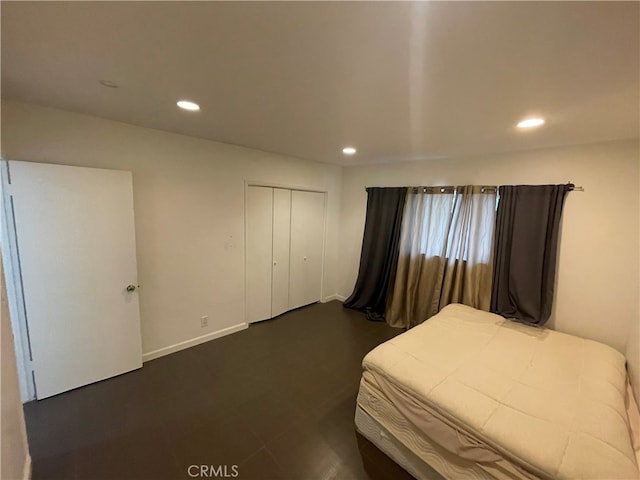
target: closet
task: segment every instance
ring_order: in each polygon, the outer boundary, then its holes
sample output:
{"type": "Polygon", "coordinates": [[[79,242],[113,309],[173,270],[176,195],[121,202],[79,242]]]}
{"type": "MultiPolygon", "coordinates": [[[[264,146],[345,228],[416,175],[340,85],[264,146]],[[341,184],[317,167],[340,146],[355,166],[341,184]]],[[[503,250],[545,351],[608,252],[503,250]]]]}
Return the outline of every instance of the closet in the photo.
{"type": "Polygon", "coordinates": [[[245,255],[246,321],[250,323],[271,318],[293,309],[319,301],[321,296],[324,243],[325,193],[319,192],[249,185],[246,192],[245,224],[246,228],[245,255]]]}

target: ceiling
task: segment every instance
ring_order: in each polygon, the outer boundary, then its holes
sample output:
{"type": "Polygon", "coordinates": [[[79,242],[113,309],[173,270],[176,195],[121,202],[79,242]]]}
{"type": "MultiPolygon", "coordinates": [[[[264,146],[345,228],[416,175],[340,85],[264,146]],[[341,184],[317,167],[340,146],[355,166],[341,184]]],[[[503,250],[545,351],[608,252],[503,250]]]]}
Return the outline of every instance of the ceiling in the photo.
{"type": "Polygon", "coordinates": [[[318,161],[346,165],[438,158],[509,151],[639,137],[640,2],[436,2],[432,3],[378,2],[2,2],[2,97],[45,105],[120,121],[318,161]],[[517,130],[514,124],[527,115],[544,115],[547,125],[531,131],[517,130]],[[201,112],[184,112],[174,105],[182,98],[200,103],[201,112]],[[340,150],[349,144],[359,149],[355,156],[344,156],[340,150]],[[120,88],[108,88],[99,84],[99,79],[116,82],[120,88]]]}

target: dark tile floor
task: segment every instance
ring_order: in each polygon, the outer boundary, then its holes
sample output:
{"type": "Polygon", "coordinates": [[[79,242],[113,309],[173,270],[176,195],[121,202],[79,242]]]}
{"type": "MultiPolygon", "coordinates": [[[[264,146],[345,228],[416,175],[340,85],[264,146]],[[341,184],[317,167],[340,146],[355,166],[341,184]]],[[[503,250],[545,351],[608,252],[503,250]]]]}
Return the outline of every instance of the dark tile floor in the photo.
{"type": "Polygon", "coordinates": [[[235,464],[239,479],[366,479],[372,476],[387,479],[406,478],[405,474],[367,442],[357,438],[352,425],[362,357],[376,345],[402,332],[382,324],[367,321],[362,314],[345,309],[337,302],[309,306],[251,326],[247,330],[146,363],[142,369],[50,398],[24,405],[33,464],[33,479],[189,479],[200,465],[227,468],[203,471],[210,477],[233,476],[235,464]]]}

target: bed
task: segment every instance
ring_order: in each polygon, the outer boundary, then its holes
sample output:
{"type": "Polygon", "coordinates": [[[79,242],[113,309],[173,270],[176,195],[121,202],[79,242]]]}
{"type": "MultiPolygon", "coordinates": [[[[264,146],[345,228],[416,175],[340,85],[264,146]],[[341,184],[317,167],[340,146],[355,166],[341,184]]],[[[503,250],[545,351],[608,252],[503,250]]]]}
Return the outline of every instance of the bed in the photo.
{"type": "Polygon", "coordinates": [[[603,344],[550,330],[530,327],[507,320],[497,315],[454,303],[422,324],[377,347],[365,356],[355,416],[356,429],[416,478],[545,479],[566,478],[639,479],[637,429],[639,415],[628,385],[624,357],[617,351],[603,344]]]}

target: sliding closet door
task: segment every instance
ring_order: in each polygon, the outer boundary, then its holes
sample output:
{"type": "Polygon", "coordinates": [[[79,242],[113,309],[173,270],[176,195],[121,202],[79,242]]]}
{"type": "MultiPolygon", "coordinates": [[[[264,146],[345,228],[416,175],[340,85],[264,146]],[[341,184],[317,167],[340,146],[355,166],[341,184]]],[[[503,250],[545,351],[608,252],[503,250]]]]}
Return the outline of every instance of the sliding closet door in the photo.
{"type": "Polygon", "coordinates": [[[289,308],[291,309],[319,301],[321,297],[322,267],[323,261],[325,194],[320,192],[297,191],[293,190],[291,196],[291,240],[289,294],[289,308]]]}
{"type": "Polygon", "coordinates": [[[246,201],[246,251],[245,255],[246,289],[246,321],[250,323],[272,318],[292,309],[319,301],[321,297],[324,239],[325,193],[256,186],[248,186],[246,201]]]}
{"type": "Polygon", "coordinates": [[[272,249],[272,237],[273,189],[268,187],[248,186],[246,200],[246,237],[245,258],[246,308],[245,313],[247,322],[254,322],[271,318],[272,249]]]}
{"type": "Polygon", "coordinates": [[[273,195],[273,260],[272,283],[272,296],[271,317],[277,316],[285,312],[289,309],[289,267],[290,245],[291,211],[291,190],[287,189],[275,188],[273,195]]]}

